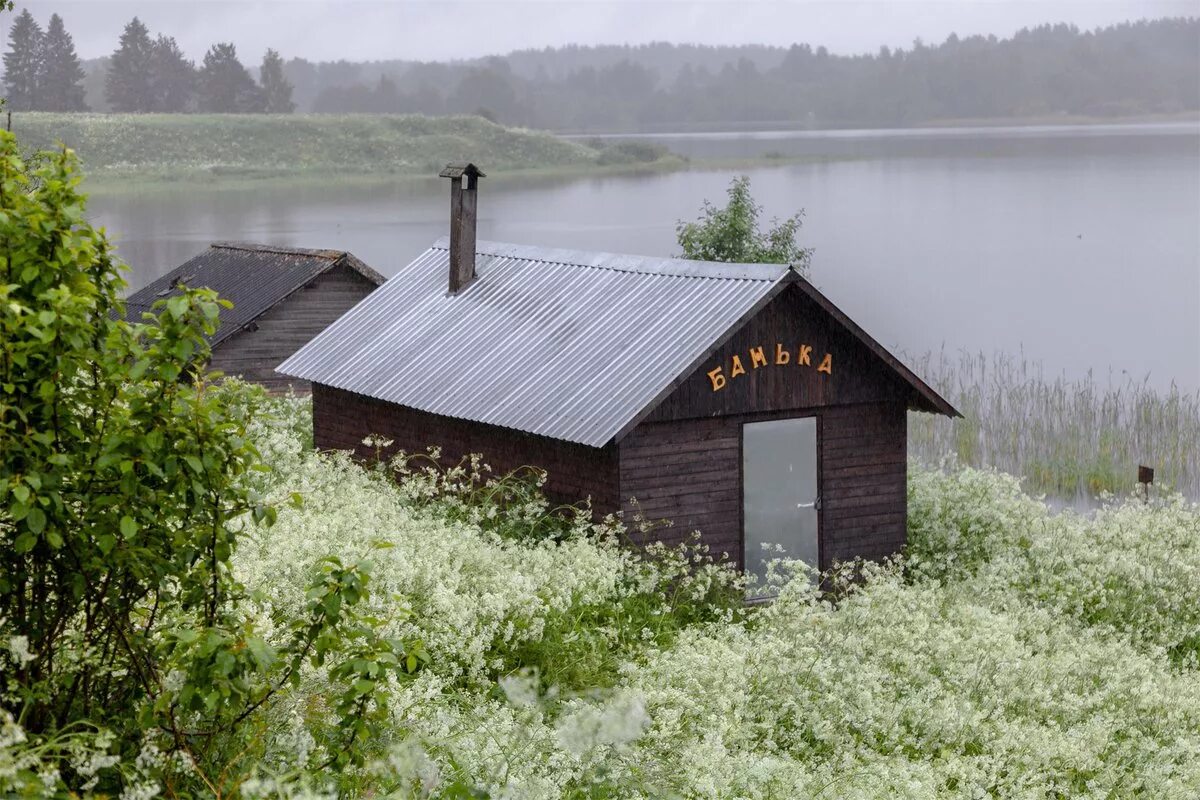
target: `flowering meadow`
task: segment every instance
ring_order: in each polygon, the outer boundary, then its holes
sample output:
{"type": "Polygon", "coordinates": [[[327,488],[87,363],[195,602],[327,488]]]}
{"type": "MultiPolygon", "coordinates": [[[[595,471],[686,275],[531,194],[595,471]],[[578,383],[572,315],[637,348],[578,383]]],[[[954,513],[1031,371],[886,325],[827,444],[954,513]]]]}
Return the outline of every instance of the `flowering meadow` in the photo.
{"type": "MultiPolygon", "coordinates": [[[[1051,512],[1005,474],[968,469],[946,473],[914,467],[910,477],[910,549],[901,560],[862,569],[856,580],[834,574],[821,595],[799,565],[781,564],[776,601],[744,607],[738,577],[699,549],[637,551],[622,545],[616,524],[551,518],[534,485],[509,479],[480,487],[470,480],[481,461],[447,472],[421,468],[422,460],[366,468],[341,455],[313,452],[308,402],[282,398],[251,424],[251,435],[272,471],[247,476],[279,509],[272,528],[246,522],[232,564],[247,592],[243,613],[270,642],[273,621],[302,614],[314,564],[330,554],[370,572],[369,613],[421,659],[412,676],[388,674],[384,732],[360,743],[361,759],[335,770],[322,767],[331,702],[330,671],[311,666],[263,709],[255,734],[264,746],[255,764],[230,764],[231,782],[222,797],[626,798],[965,797],[1078,798],[1191,798],[1200,794],[1200,511],[1176,496],[1114,502],[1089,516],[1051,512]]],[[[164,760],[151,739],[134,758],[108,753],[102,731],[34,743],[7,711],[0,732],[0,787],[37,797],[67,788],[48,760],[65,755],[73,777],[104,776],[128,798],[160,794],[165,774],[188,766],[164,760]]],[[[21,661],[26,643],[11,639],[0,667],[21,661]]]]}

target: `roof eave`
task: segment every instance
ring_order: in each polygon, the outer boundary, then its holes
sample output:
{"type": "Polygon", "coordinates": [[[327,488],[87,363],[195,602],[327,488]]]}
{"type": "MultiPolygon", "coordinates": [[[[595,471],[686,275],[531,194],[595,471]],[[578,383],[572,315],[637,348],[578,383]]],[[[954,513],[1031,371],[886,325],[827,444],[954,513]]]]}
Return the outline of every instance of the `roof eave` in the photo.
{"type": "Polygon", "coordinates": [[[338,263],[343,262],[353,270],[376,286],[380,286],[387,281],[385,277],[361,260],[356,257],[351,253],[345,252],[343,258],[338,263]]]}
{"type": "Polygon", "coordinates": [[[940,413],[953,418],[963,416],[958,410],[894,355],[884,347],[818,290],[807,280],[797,275],[795,282],[800,289],[855,337],[861,341],[870,351],[880,358],[914,389],[920,398],[931,404],[933,413],[940,413]]]}

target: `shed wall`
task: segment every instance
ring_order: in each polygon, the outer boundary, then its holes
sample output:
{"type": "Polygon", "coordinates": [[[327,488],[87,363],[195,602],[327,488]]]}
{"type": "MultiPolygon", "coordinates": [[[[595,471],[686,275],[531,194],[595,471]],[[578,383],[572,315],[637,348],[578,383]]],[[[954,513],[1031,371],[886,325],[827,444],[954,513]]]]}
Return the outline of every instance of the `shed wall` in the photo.
{"type": "Polygon", "coordinates": [[[325,272],[257,317],[250,326],[217,345],[212,353],[211,368],[261,384],[272,390],[282,390],[290,386],[298,391],[308,391],[309,383],[274,372],[277,366],[377,287],[348,266],[341,265],[325,272]]]}
{"type": "Polygon", "coordinates": [[[687,377],[645,419],[652,421],[678,420],[725,415],[806,409],[817,407],[886,401],[905,402],[912,390],[890,368],[795,285],[782,291],[687,377]],[[709,371],[719,368],[724,387],[715,391],[709,371]],[[755,366],[752,350],[760,348],[766,363],[755,366]],[[828,373],[819,369],[827,353],[830,357],[828,373]],[[734,356],[746,374],[735,375],[734,356]],[[809,362],[802,364],[802,349],[809,362]],[[786,365],[776,362],[786,357],[786,365]]]}
{"type": "Polygon", "coordinates": [[[620,495],[627,515],[640,511],[647,519],[674,519],[673,528],[655,530],[652,537],[676,542],[698,529],[714,554],[726,553],[741,566],[742,558],[742,423],[809,415],[818,418],[818,464],[822,505],[820,516],[822,570],[854,557],[879,558],[901,550],[906,540],[906,402],[911,390],[894,371],[800,289],[792,285],[774,298],[677,386],[621,443],[620,495]],[[719,368],[723,385],[718,389],[710,372],[719,368]],[[828,354],[828,370],[819,369],[828,354]]]}
{"type": "Polygon", "coordinates": [[[617,447],[594,448],[411,409],[316,383],[313,387],[314,443],[318,449],[352,450],[358,458],[374,457],[374,450],[363,445],[363,439],[374,433],[394,442],[386,455],[402,449],[410,453],[423,453],[431,446],[441,447],[443,465],[452,466],[469,454],[480,453],[496,476],[530,465],[539,466],[547,471],[546,495],[556,502],[573,504],[590,497],[597,516],[612,513],[619,508],[617,489],[617,447]]]}
{"type": "Polygon", "coordinates": [[[887,402],[825,407],[802,413],[749,414],[642,424],[620,442],[620,495],[627,520],[638,514],[651,521],[674,520],[671,528],[655,527],[648,536],[633,535],[643,541],[653,539],[677,544],[697,529],[715,557],[723,553],[742,567],[742,427],[743,423],[811,414],[818,418],[818,458],[822,504],[819,521],[822,569],[856,557],[879,559],[903,549],[906,539],[906,410],[903,404],[887,402]]]}

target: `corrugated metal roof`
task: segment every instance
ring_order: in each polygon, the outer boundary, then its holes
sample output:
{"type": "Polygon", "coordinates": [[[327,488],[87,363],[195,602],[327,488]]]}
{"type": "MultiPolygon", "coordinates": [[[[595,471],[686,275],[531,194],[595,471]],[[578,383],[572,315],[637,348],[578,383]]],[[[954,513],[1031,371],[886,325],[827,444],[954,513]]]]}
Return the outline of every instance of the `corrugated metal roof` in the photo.
{"type": "Polygon", "coordinates": [[[597,447],[607,445],[632,420],[664,395],[673,382],[707,355],[716,342],[768,300],[794,274],[787,265],[725,264],[540,248],[482,241],[477,243],[477,279],[456,295],[447,294],[448,239],[442,239],[279,366],[280,373],[429,412],[485,423],[597,447]]]}
{"type": "Polygon", "coordinates": [[[215,345],[232,335],[270,308],[326,271],[344,263],[376,285],[384,283],[384,277],[346,251],[289,248],[248,243],[216,242],[203,252],[126,298],[126,317],[135,322],[159,300],[178,294],[180,285],[211,288],[234,305],[231,309],[222,310],[219,328],[210,341],[215,345]]]}

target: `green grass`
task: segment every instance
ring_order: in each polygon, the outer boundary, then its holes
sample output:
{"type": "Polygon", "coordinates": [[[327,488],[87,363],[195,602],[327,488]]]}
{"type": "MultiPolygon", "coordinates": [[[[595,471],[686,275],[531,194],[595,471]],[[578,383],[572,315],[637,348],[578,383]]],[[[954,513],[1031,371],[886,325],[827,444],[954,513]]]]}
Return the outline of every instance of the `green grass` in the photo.
{"type": "Polygon", "coordinates": [[[1126,493],[1135,487],[1138,464],[1154,467],[1156,484],[1173,487],[1192,499],[1200,497],[1200,392],[1185,392],[1173,386],[1165,392],[1127,379],[1101,382],[1091,375],[1075,381],[1045,376],[1039,366],[1006,355],[986,356],[933,354],[917,361],[916,368],[964,414],[964,419],[953,420],[926,414],[910,414],[910,452],[929,464],[951,453],[964,465],[993,467],[1023,477],[1030,490],[1066,499],[1093,497],[1105,492],[1126,493]]]}
{"type": "Polygon", "coordinates": [[[12,127],[25,149],[46,149],[63,142],[76,151],[84,163],[92,187],[179,181],[220,184],[274,180],[375,180],[406,176],[430,177],[449,161],[471,159],[490,173],[600,171],[680,165],[682,160],[661,149],[628,147],[620,143],[587,145],[541,132],[504,127],[473,116],[432,118],[415,115],[177,115],[20,113],[13,116],[12,127]]]}

